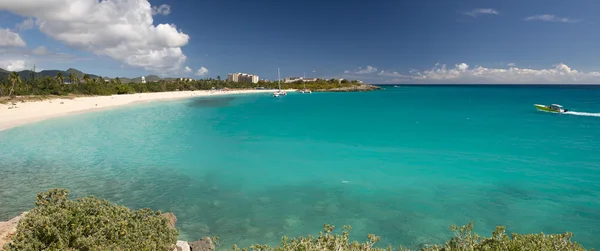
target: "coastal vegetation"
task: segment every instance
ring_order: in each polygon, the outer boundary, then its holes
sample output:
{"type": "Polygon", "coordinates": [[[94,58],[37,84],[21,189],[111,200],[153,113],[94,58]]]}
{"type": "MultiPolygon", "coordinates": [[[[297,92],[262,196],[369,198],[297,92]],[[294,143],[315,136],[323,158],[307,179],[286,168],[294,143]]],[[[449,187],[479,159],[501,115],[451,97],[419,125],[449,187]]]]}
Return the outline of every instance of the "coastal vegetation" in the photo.
{"type": "MultiPolygon", "coordinates": [[[[148,209],[132,210],[92,196],[73,200],[68,198],[69,192],[65,189],[51,189],[37,195],[35,207],[19,221],[16,232],[12,235],[11,242],[4,246],[5,250],[163,250],[176,250],[174,245],[179,245],[181,241],[177,241],[178,231],[175,227],[175,222],[162,214],[148,209]]],[[[505,251],[530,250],[583,251],[587,249],[571,240],[573,234],[568,232],[560,234],[507,234],[504,227],[498,226],[489,237],[480,236],[473,232],[473,223],[462,226],[451,226],[450,230],[454,233],[453,237],[443,245],[420,246],[421,251],[505,251]]],[[[392,247],[377,247],[380,237],[370,233],[364,243],[350,239],[351,226],[343,226],[341,233],[334,233],[335,227],[330,225],[324,225],[324,230],[316,236],[289,238],[284,236],[281,240],[281,244],[275,247],[264,245],[254,245],[248,248],[240,248],[234,245],[230,250],[280,251],[289,250],[338,250],[375,251],[410,250],[401,246],[396,249],[392,247]]],[[[201,250],[214,250],[214,244],[218,245],[217,237],[203,239],[189,245],[192,251],[201,250]],[[202,248],[194,248],[199,244],[203,244],[202,248]]]]}
{"type": "MultiPolygon", "coordinates": [[[[29,77],[26,73],[4,72],[0,79],[0,96],[5,100],[18,96],[22,97],[33,96],[65,96],[70,95],[74,96],[107,95],[174,91],[186,91],[220,89],[253,89],[257,88],[274,89],[278,88],[278,82],[261,80],[257,83],[222,81],[219,75],[216,80],[211,78],[198,80],[190,79],[164,79],[156,78],[152,80],[148,79],[146,83],[139,81],[123,81],[119,78],[107,79],[93,75],[85,74],[70,68],[67,72],[57,71],[55,76],[42,75],[31,73],[29,77]]],[[[305,87],[314,91],[342,91],[347,90],[356,91],[375,89],[378,87],[364,88],[356,88],[364,85],[357,81],[332,79],[326,80],[320,79],[313,82],[306,82],[298,81],[290,83],[281,83],[281,89],[301,89],[305,87]]]]}
{"type": "Polygon", "coordinates": [[[149,209],[131,210],[123,206],[118,206],[107,201],[93,196],[74,200],[68,198],[69,192],[65,189],[51,189],[36,196],[36,207],[19,221],[16,232],[12,238],[12,243],[5,245],[5,250],[23,251],[34,250],[168,250],[176,241],[179,233],[177,229],[169,227],[169,220],[165,217],[161,217],[160,212],[155,212],[149,209]]]}

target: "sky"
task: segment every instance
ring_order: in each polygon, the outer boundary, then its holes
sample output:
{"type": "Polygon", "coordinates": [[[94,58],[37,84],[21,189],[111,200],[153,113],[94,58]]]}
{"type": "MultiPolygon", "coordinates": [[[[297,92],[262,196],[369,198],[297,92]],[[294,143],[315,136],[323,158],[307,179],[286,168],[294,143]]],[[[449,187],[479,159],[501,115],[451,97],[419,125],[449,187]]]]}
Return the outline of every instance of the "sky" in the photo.
{"type": "Polygon", "coordinates": [[[164,77],[214,78],[236,72],[255,74],[264,79],[276,80],[278,67],[282,78],[296,76],[355,79],[375,84],[427,83],[474,84],[600,84],[600,1],[594,0],[451,0],[354,0],[350,1],[330,0],[261,0],[255,1],[237,0],[0,0],[0,68],[12,71],[35,68],[36,71],[75,68],[84,72],[109,77],[135,77],[152,74],[164,77]]]}

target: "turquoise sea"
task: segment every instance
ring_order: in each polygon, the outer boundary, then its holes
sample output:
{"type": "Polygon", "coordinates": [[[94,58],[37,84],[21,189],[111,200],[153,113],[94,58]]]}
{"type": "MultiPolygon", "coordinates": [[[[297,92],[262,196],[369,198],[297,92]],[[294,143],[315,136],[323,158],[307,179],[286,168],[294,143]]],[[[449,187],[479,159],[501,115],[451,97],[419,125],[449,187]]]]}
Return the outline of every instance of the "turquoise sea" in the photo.
{"type": "Polygon", "coordinates": [[[496,225],[506,225],[508,232],[547,233],[574,232],[575,240],[590,248],[600,248],[600,87],[530,86],[408,86],[398,87],[386,86],[386,90],[364,93],[335,93],[291,94],[277,99],[265,94],[213,97],[147,103],[53,119],[0,132],[0,221],[9,219],[32,207],[37,193],[52,187],[66,187],[75,196],[96,195],[133,208],[147,207],[176,213],[182,239],[192,241],[203,236],[219,235],[225,249],[235,243],[244,246],[256,243],[278,244],[281,236],[317,234],[325,223],[353,226],[352,237],[364,241],[369,232],[382,236],[381,245],[394,244],[416,248],[423,244],[444,243],[451,235],[448,225],[474,222],[476,232],[489,236],[496,225]],[[535,111],[533,103],[560,103],[576,113],[554,114],[535,111]]]}

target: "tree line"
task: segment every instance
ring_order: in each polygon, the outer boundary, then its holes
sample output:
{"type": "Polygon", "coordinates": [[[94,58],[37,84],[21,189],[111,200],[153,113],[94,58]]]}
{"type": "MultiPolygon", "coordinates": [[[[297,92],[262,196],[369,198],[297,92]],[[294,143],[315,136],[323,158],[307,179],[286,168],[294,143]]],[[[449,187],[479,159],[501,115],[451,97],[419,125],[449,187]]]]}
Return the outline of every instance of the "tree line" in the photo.
{"type": "MultiPolygon", "coordinates": [[[[266,81],[262,80],[257,83],[241,82],[232,82],[220,79],[220,75],[217,79],[207,78],[209,79],[191,80],[187,79],[165,80],[143,83],[122,83],[119,78],[110,79],[98,78],[91,78],[88,74],[84,74],[81,79],[77,75],[73,74],[64,77],[62,73],[58,73],[55,77],[43,77],[22,79],[19,74],[15,72],[10,72],[8,77],[0,80],[0,96],[6,97],[40,95],[67,95],[71,94],[80,95],[106,95],[156,92],[200,90],[222,89],[226,88],[233,89],[242,89],[259,88],[274,89],[278,88],[278,81],[266,81]]],[[[312,82],[304,82],[301,80],[289,83],[281,82],[281,89],[301,89],[305,88],[313,90],[319,89],[323,90],[361,85],[358,81],[331,79],[328,80],[322,79],[312,82]]]]}

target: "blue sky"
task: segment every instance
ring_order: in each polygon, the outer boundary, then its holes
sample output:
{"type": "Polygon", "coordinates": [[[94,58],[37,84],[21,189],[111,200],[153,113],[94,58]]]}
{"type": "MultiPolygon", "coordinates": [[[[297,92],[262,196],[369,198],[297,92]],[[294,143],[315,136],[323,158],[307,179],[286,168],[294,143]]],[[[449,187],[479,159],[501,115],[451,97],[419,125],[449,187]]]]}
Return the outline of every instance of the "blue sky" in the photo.
{"type": "Polygon", "coordinates": [[[600,83],[600,31],[600,2],[591,0],[528,0],[484,1],[480,0],[432,1],[373,0],[357,1],[271,1],[212,0],[204,1],[124,1],[64,0],[24,0],[18,1],[0,0],[0,36],[0,67],[6,69],[30,68],[34,63],[38,69],[66,69],[72,67],[87,72],[111,77],[118,76],[132,77],[151,74],[200,78],[222,76],[235,72],[253,73],[267,79],[277,79],[277,67],[281,68],[282,77],[295,76],[360,79],[372,83],[438,83],[600,83]]]}

